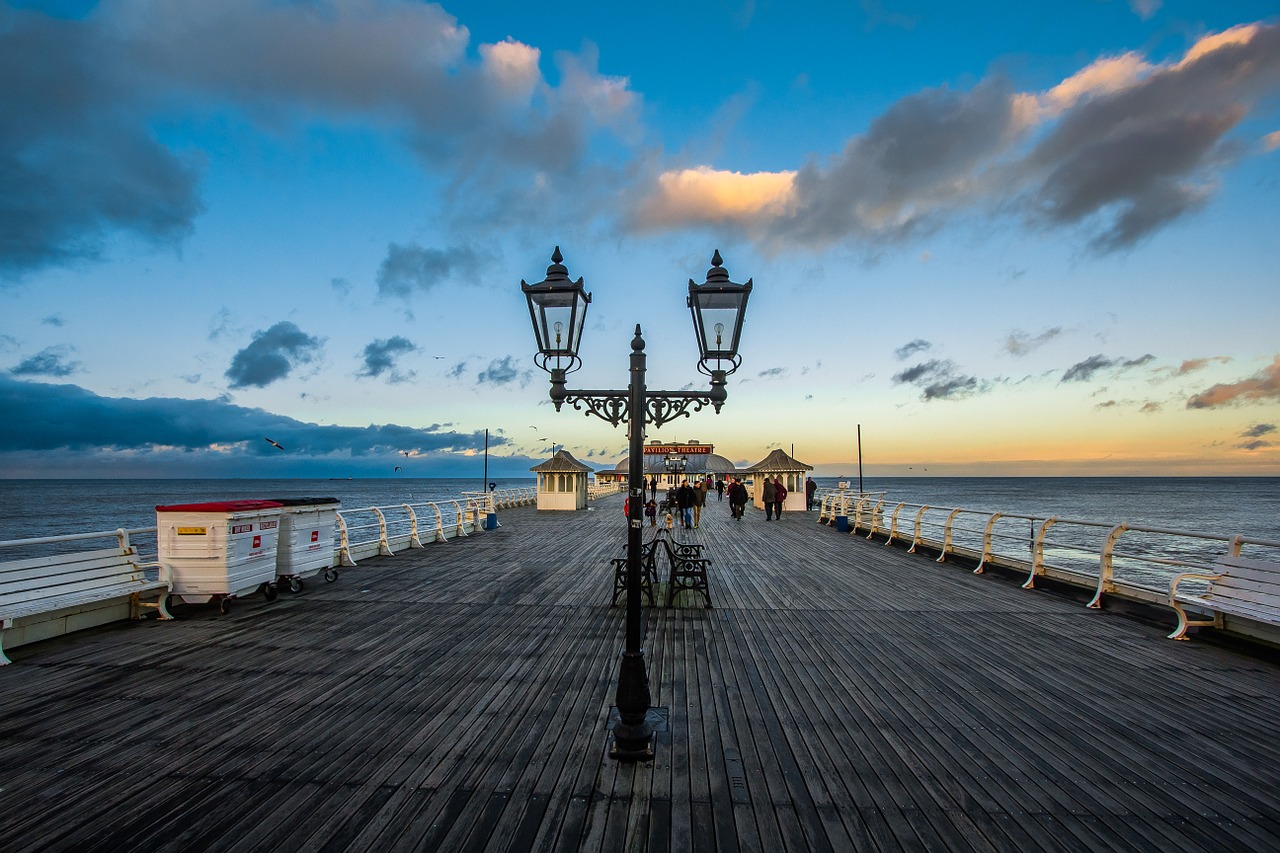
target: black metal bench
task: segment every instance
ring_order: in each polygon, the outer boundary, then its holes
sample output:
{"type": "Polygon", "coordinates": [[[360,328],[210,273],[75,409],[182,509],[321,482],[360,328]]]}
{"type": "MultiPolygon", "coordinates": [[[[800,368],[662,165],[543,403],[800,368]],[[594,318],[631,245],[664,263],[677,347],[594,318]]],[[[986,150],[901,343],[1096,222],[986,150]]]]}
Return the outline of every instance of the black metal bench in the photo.
{"type": "MultiPolygon", "coordinates": [[[[640,585],[642,593],[647,597],[650,607],[656,606],[653,588],[658,581],[656,561],[657,548],[660,540],[656,538],[641,546],[641,565],[642,571],[640,585]]],[[[619,596],[625,594],[627,585],[628,565],[628,556],[612,559],[614,570],[614,589],[610,607],[616,606],[619,596]]]]}
{"type": "Polygon", "coordinates": [[[672,531],[662,529],[654,541],[663,543],[669,558],[670,570],[666,600],[666,605],[671,606],[676,595],[683,591],[688,590],[698,593],[704,598],[706,608],[712,607],[707,570],[711,561],[703,555],[704,546],[699,543],[687,543],[676,540],[672,531]]]}

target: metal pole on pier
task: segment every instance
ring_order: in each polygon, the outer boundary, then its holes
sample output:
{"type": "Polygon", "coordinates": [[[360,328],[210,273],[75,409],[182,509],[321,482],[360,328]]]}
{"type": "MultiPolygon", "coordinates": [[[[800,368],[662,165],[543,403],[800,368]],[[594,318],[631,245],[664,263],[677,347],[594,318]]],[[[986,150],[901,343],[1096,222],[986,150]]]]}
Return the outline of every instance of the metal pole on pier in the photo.
{"type": "Polygon", "coordinates": [[[863,475],[862,456],[861,433],[860,423],[857,426],[857,433],[859,484],[859,493],[863,493],[863,475]]]}
{"type": "Polygon", "coordinates": [[[489,430],[485,429],[485,439],[484,458],[482,492],[487,494],[489,490],[488,483],[488,475],[487,471],[488,465],[489,435],[489,430]]]}

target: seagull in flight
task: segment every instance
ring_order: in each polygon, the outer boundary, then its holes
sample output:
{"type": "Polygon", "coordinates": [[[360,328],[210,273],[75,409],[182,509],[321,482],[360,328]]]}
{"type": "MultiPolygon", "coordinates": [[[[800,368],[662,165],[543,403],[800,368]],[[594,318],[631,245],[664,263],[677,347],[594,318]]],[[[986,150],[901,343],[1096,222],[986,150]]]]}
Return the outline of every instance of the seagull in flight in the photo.
{"type": "Polygon", "coordinates": [[[394,471],[395,472],[399,472],[403,469],[399,466],[395,466],[394,471]]]}
{"type": "Polygon", "coordinates": [[[264,438],[265,442],[266,441],[274,447],[280,450],[284,450],[283,446],[277,442],[269,438],[264,438]]]}

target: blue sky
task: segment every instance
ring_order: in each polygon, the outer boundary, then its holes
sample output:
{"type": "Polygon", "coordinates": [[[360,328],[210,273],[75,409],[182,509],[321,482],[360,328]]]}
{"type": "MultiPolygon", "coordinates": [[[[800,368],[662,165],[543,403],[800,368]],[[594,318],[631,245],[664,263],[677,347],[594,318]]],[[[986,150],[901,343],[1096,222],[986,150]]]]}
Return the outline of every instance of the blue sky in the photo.
{"type": "Polygon", "coordinates": [[[1280,46],[1274,4],[1139,1],[1060,4],[708,2],[647,4],[624,12],[603,3],[433,5],[399,0],[127,2],[0,5],[0,476],[360,476],[473,475],[489,429],[492,472],[521,476],[556,444],[599,466],[625,454],[625,434],[596,419],[550,409],[518,283],[542,278],[555,245],[593,294],[578,387],[623,386],[631,329],[645,327],[652,389],[702,388],[683,292],[719,249],[734,280],[755,280],[738,371],[722,414],[700,413],[649,435],[666,441],[701,440],[745,464],[781,446],[828,475],[848,472],[858,423],[871,474],[1280,474],[1280,46]]]}

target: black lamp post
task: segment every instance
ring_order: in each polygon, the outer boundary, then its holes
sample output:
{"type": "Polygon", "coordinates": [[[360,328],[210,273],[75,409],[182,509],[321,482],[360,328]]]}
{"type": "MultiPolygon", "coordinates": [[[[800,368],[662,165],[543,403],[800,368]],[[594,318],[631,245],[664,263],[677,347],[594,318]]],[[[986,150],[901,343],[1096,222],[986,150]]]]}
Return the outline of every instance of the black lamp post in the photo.
{"type": "Polygon", "coordinates": [[[643,451],[647,424],[658,427],[680,416],[686,417],[710,404],[718,414],[727,396],[725,378],[739,367],[738,347],[745,308],[754,283],[736,284],[730,281],[717,249],[705,282],[699,285],[690,280],[688,300],[700,349],[699,370],[712,378],[710,391],[648,392],[645,385],[646,362],[641,327],[637,324],[631,345],[629,389],[568,391],[565,376],[582,366],[577,353],[590,295],[584,291],[583,278],[571,282],[557,246],[544,281],[531,285],[522,280],[521,287],[527,299],[539,349],[537,365],[550,373],[550,396],[558,412],[565,401],[616,426],[627,422],[630,442],[626,630],[615,700],[620,720],[615,727],[611,757],[626,762],[653,758],[653,732],[646,718],[651,703],[642,643],[641,577],[642,509],[644,490],[643,451]]]}

